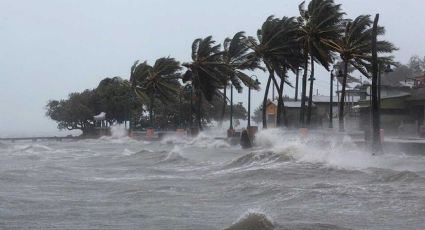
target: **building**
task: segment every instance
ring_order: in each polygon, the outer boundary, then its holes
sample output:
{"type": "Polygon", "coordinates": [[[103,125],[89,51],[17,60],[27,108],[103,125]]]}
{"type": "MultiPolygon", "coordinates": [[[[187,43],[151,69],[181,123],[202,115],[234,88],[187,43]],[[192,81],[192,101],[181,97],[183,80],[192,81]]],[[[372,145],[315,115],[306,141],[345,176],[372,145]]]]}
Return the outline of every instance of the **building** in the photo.
{"type": "MultiPolygon", "coordinates": [[[[299,121],[299,116],[301,108],[301,102],[299,101],[284,101],[283,119],[283,123],[287,127],[298,127],[299,121]]],[[[266,105],[267,125],[270,128],[276,127],[277,107],[277,103],[279,103],[275,100],[272,100],[274,101],[269,100],[266,105]]],[[[306,109],[308,105],[308,103],[307,102],[306,105],[306,109]]]]}
{"type": "MultiPolygon", "coordinates": [[[[407,134],[413,135],[425,133],[424,127],[425,93],[425,83],[424,85],[425,78],[416,77],[412,88],[411,84],[406,82],[400,82],[399,84],[381,85],[380,115],[381,126],[385,131],[386,134],[394,135],[407,134]]],[[[359,126],[360,130],[368,130],[371,126],[371,105],[370,86],[366,85],[367,89],[359,102],[360,115],[359,126]]]]}
{"type": "Polygon", "coordinates": [[[417,76],[413,78],[414,83],[413,88],[421,88],[425,87],[425,75],[420,75],[422,76],[417,76]]]}
{"type": "MultiPolygon", "coordinates": [[[[328,125],[329,118],[330,104],[330,96],[315,95],[313,98],[313,106],[311,124],[314,127],[328,125]]],[[[295,128],[299,127],[299,122],[301,107],[301,101],[293,101],[295,100],[285,98],[284,103],[283,118],[283,122],[287,128],[295,128]]],[[[277,100],[272,101],[268,100],[266,107],[267,123],[268,127],[276,127],[277,100]]],[[[333,117],[337,118],[337,113],[338,103],[336,97],[333,102],[333,117]]],[[[307,110],[308,106],[308,101],[306,101],[305,105],[307,110]]]]}

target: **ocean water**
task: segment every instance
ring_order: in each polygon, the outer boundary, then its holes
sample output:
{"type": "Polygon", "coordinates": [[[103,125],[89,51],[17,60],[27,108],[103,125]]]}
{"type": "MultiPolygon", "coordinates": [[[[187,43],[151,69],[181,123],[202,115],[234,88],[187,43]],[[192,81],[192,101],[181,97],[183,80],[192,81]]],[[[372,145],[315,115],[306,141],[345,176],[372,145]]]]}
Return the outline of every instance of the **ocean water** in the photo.
{"type": "Polygon", "coordinates": [[[376,156],[356,147],[349,138],[336,135],[313,134],[303,139],[294,134],[276,130],[267,130],[258,134],[255,149],[245,150],[214,138],[221,134],[216,131],[205,132],[193,139],[188,139],[170,136],[159,142],[136,141],[119,135],[92,140],[53,142],[0,142],[0,229],[233,229],[425,229],[425,156],[411,155],[399,152],[391,152],[376,156]]]}

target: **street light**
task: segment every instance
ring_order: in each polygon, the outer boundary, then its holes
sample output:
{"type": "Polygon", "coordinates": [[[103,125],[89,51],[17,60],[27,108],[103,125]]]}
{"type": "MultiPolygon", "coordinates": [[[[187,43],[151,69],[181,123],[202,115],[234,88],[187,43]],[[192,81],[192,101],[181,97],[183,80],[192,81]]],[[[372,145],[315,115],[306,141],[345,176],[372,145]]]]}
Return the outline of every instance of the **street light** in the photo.
{"type": "MultiPolygon", "coordinates": [[[[250,116],[251,114],[251,84],[249,84],[248,89],[248,126],[247,124],[248,128],[248,130],[251,126],[250,122],[251,116],[250,116]]],[[[255,77],[254,85],[257,86],[260,84],[256,75],[252,75],[251,78],[254,77],[255,77]]]]}

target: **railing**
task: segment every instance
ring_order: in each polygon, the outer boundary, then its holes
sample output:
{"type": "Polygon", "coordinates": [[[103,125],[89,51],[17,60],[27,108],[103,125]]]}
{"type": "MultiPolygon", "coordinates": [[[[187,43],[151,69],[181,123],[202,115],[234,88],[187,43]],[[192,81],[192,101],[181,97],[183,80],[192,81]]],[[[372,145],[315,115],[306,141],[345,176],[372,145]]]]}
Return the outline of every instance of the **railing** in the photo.
{"type": "Polygon", "coordinates": [[[38,140],[50,140],[61,141],[64,139],[72,140],[76,140],[80,139],[80,137],[72,136],[56,137],[58,136],[49,137],[45,136],[43,137],[22,137],[4,138],[0,138],[0,141],[9,141],[13,142],[18,141],[31,140],[34,142],[36,142],[38,140]]]}

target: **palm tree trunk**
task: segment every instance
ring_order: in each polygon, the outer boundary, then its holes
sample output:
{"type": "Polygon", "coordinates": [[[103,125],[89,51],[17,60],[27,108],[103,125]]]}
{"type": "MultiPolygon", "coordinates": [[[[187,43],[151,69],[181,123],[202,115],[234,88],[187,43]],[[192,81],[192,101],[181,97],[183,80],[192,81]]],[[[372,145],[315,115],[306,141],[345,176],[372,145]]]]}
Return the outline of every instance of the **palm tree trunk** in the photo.
{"type": "MultiPolygon", "coordinates": [[[[309,97],[308,104],[307,124],[309,127],[311,123],[312,110],[312,106],[313,90],[313,84],[315,79],[314,78],[314,60],[315,59],[311,58],[311,68],[310,83],[309,97]]],[[[312,58],[312,55],[311,56],[312,58]]]]}
{"type": "Polygon", "coordinates": [[[219,126],[221,127],[224,119],[227,103],[227,99],[226,95],[227,89],[227,83],[224,88],[223,95],[223,99],[222,112],[221,114],[219,126]]]}
{"type": "MultiPolygon", "coordinates": [[[[273,82],[273,91],[276,87],[277,92],[280,92],[279,85],[277,82],[276,78],[274,74],[274,69],[272,68],[268,65],[266,65],[267,68],[270,74],[271,75],[269,75],[273,82]]],[[[276,122],[276,127],[280,126],[281,121],[280,120],[281,108],[279,106],[279,98],[278,100],[278,106],[277,106],[275,122],[276,122]]],[[[272,97],[272,102],[274,99],[274,97],[272,97]]]]}
{"type": "Polygon", "coordinates": [[[284,79],[281,79],[280,86],[278,90],[278,96],[279,96],[278,100],[277,121],[277,127],[281,127],[285,125],[284,118],[284,106],[283,95],[284,79]]]}
{"type": "Polygon", "coordinates": [[[230,108],[230,129],[233,129],[233,84],[231,84],[230,93],[231,93],[230,108]]]}
{"type": "MultiPolygon", "coordinates": [[[[282,123],[281,122],[281,118],[282,108],[281,110],[282,97],[280,87],[278,89],[276,86],[278,94],[278,99],[276,114],[276,127],[281,127],[282,123]]],[[[282,80],[281,81],[282,83],[282,80]]]]}
{"type": "MultiPolygon", "coordinates": [[[[278,103],[276,111],[276,117],[275,119],[276,127],[280,127],[281,125],[281,112],[280,101],[279,103],[281,95],[279,94],[280,90],[280,88],[275,76],[273,75],[275,74],[271,74],[273,82],[273,89],[277,88],[276,89],[278,93],[278,103]]],[[[274,100],[274,97],[271,99],[274,100]]],[[[271,72],[274,73],[274,71],[271,72]]]]}
{"type": "Polygon", "coordinates": [[[345,102],[346,86],[348,67],[348,60],[344,60],[344,69],[342,86],[340,103],[339,106],[339,115],[338,113],[339,121],[339,130],[340,132],[344,132],[345,131],[344,118],[344,108],[345,102]]]}
{"type": "Polygon", "coordinates": [[[296,74],[296,80],[295,93],[294,97],[295,101],[298,101],[298,96],[299,80],[299,69],[300,71],[299,67],[297,67],[296,74]]]}
{"type": "Polygon", "coordinates": [[[153,118],[153,114],[154,98],[154,94],[152,93],[151,95],[149,114],[150,125],[152,129],[154,125],[153,118]]]}
{"type": "Polygon", "coordinates": [[[198,101],[197,118],[198,126],[199,130],[203,130],[202,125],[201,107],[202,105],[202,94],[199,92],[197,93],[198,97],[198,101]]]}
{"type": "Polygon", "coordinates": [[[271,80],[271,76],[269,76],[266,86],[265,91],[263,102],[262,113],[262,117],[263,129],[267,129],[267,124],[266,109],[268,96],[271,80]]]}
{"type": "Polygon", "coordinates": [[[373,141],[372,150],[374,154],[382,152],[382,144],[380,138],[380,114],[379,108],[377,80],[378,76],[378,71],[377,48],[377,31],[379,18],[379,14],[376,14],[373,25],[372,34],[372,91],[372,117],[373,137],[373,141]]]}
{"type": "Polygon", "coordinates": [[[305,106],[307,81],[308,65],[308,55],[305,60],[304,73],[303,72],[302,85],[302,90],[301,101],[300,120],[301,127],[305,128],[305,106]]]}

